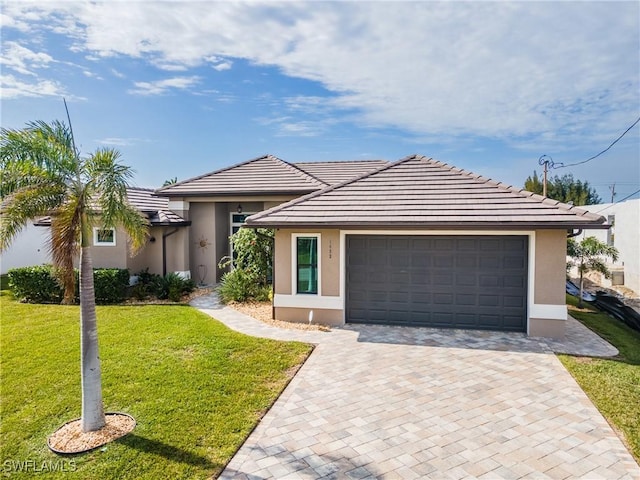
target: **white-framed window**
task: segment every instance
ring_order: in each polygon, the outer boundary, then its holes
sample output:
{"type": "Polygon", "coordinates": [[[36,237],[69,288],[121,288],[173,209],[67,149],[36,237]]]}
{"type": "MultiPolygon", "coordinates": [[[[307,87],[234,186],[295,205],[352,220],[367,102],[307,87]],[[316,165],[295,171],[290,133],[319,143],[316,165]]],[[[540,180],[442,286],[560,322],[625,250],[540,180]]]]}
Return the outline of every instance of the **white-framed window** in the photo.
{"type": "Polygon", "coordinates": [[[93,246],[116,246],[116,233],[114,228],[106,228],[93,227],[93,246]]]}
{"type": "Polygon", "coordinates": [[[320,234],[293,234],[292,239],[292,277],[293,285],[292,291],[296,294],[303,294],[320,295],[321,277],[320,267],[321,263],[321,238],[320,234]]]}

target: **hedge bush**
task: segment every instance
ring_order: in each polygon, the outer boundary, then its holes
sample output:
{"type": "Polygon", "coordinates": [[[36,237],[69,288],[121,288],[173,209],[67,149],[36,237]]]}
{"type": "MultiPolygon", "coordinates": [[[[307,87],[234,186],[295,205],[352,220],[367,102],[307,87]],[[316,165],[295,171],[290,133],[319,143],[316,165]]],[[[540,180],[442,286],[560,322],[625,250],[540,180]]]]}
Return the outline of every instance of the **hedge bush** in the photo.
{"type": "Polygon", "coordinates": [[[94,269],[94,286],[96,303],[101,304],[111,304],[120,303],[126,299],[130,276],[128,269],[94,269]]]}
{"type": "MultiPolygon", "coordinates": [[[[9,286],[14,295],[19,301],[31,303],[60,303],[63,298],[63,289],[56,277],[54,269],[51,265],[30,266],[8,270],[9,286]]],[[[96,303],[101,304],[121,303],[126,297],[126,293],[129,282],[129,271],[125,269],[94,269],[94,284],[96,303]]],[[[76,287],[75,303],[79,303],[79,272],[75,269],[76,287]]]]}
{"type": "Polygon", "coordinates": [[[63,298],[63,290],[54,274],[51,264],[10,269],[7,273],[9,281],[9,287],[16,299],[23,302],[34,303],[60,303],[63,298]]]}

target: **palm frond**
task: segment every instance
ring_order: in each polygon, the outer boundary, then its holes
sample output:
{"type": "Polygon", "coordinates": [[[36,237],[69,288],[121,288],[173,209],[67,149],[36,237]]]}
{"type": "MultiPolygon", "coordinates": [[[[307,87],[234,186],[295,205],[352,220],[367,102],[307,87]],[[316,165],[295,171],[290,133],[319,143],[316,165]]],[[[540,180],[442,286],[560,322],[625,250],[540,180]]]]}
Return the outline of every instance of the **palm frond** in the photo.
{"type": "Polygon", "coordinates": [[[73,196],[52,215],[51,229],[50,250],[53,263],[57,271],[58,278],[65,291],[63,303],[73,303],[75,291],[75,280],[73,260],[77,255],[79,250],[82,228],[83,205],[81,196],[73,196]]]}
{"type": "Polygon", "coordinates": [[[3,200],[2,208],[0,216],[0,251],[5,251],[17,234],[24,228],[28,221],[40,216],[49,215],[65,202],[66,190],[65,186],[56,182],[44,181],[24,187],[14,192],[3,200]]]}
{"type": "Polygon", "coordinates": [[[28,123],[26,128],[19,130],[0,128],[0,165],[3,171],[13,166],[33,165],[41,168],[59,177],[64,178],[68,181],[77,174],[79,165],[77,155],[73,148],[70,129],[64,123],[57,121],[48,124],[42,121],[28,123]]]}
{"type": "Polygon", "coordinates": [[[116,150],[104,148],[98,150],[88,158],[85,163],[86,175],[91,178],[90,187],[99,207],[99,221],[102,227],[111,228],[121,225],[129,235],[132,251],[136,252],[144,243],[148,234],[149,222],[140,212],[128,204],[127,195],[128,180],[132,179],[133,171],[128,167],[118,163],[120,155],[116,150]]]}

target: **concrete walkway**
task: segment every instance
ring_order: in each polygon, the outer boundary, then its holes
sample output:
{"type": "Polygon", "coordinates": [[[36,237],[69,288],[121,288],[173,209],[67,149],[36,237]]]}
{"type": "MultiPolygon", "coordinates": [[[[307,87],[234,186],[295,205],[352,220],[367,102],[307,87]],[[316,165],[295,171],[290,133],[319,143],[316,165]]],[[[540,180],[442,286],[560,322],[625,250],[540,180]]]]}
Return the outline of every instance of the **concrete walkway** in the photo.
{"type": "Polygon", "coordinates": [[[351,326],[326,332],[288,330],[271,327],[217,303],[215,295],[194,300],[192,304],[237,331],[256,336],[313,343],[318,346],[221,475],[223,479],[435,478],[640,479],[640,468],[614,432],[551,351],[601,356],[615,355],[615,349],[572,319],[567,342],[552,342],[519,334],[376,326],[351,326]]]}

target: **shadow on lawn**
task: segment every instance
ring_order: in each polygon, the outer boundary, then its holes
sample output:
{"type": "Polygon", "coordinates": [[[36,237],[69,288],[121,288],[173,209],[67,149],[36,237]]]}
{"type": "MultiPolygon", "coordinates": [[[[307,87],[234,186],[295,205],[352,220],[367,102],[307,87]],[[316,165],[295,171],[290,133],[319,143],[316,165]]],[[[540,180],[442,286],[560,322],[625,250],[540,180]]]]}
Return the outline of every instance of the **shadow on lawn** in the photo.
{"type": "Polygon", "coordinates": [[[221,467],[221,465],[211,462],[208,458],[194,454],[186,450],[176,447],[131,433],[116,441],[117,442],[140,451],[160,456],[172,461],[184,463],[195,466],[209,468],[221,467]]]}

